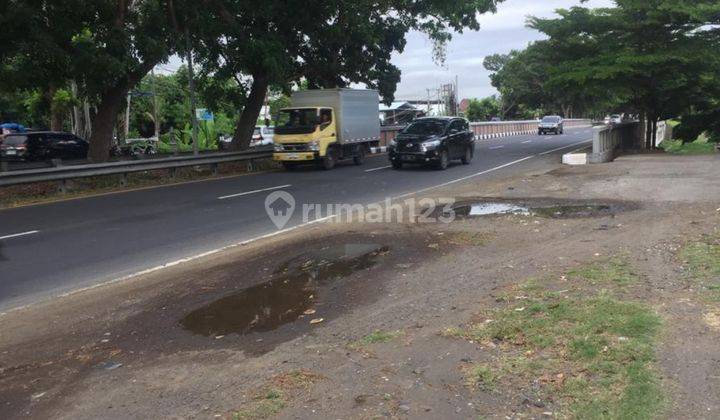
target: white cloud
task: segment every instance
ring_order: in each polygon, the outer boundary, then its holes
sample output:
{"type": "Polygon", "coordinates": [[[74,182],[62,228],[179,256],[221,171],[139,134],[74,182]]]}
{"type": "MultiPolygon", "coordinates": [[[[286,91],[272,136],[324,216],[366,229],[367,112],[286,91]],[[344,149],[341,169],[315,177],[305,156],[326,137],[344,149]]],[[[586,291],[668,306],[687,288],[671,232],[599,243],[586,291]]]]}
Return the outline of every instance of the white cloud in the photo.
{"type": "MultiPolygon", "coordinates": [[[[393,61],[402,71],[402,79],[395,98],[404,99],[417,99],[427,97],[427,89],[436,89],[440,84],[452,81],[458,76],[461,97],[482,97],[496,93],[495,89],[490,85],[489,74],[482,65],[484,57],[497,53],[506,53],[513,49],[522,49],[530,42],[540,39],[544,36],[538,32],[525,27],[527,16],[552,17],[555,10],[579,5],[579,0],[507,0],[498,6],[498,13],[480,16],[481,29],[477,32],[469,30],[462,34],[456,34],[447,47],[447,61],[444,67],[437,66],[432,59],[432,45],[422,33],[412,33],[408,35],[408,44],[404,52],[394,56],[393,61]]],[[[583,5],[589,7],[604,7],[613,5],[611,0],[591,0],[583,5]]]]}

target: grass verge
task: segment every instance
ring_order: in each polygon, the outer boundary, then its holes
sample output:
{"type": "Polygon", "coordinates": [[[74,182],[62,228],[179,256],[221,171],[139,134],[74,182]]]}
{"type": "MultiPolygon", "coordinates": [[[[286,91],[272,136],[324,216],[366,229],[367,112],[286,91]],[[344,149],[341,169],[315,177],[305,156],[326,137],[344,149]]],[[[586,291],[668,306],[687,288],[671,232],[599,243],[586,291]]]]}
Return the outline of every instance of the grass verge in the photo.
{"type": "Polygon", "coordinates": [[[445,330],[445,336],[459,337],[495,349],[493,361],[472,365],[463,369],[467,387],[501,394],[508,392],[510,398],[517,394],[516,388],[533,389],[537,396],[553,405],[558,416],[587,419],[649,419],[658,416],[665,405],[665,398],[655,366],[655,353],[661,320],[655,312],[643,304],[619,300],[608,291],[594,292],[588,285],[601,283],[617,287],[634,282],[637,277],[623,258],[613,259],[574,269],[568,276],[586,280],[584,286],[562,293],[550,292],[535,281],[516,289],[524,294],[519,298],[501,301],[501,307],[485,311],[469,326],[445,330]]]}
{"type": "Polygon", "coordinates": [[[720,237],[716,236],[705,236],[700,240],[686,244],[681,250],[679,256],[692,278],[699,283],[703,289],[705,297],[709,300],[716,302],[720,301],[720,237]]]}
{"type": "Polygon", "coordinates": [[[359,349],[375,344],[381,343],[385,343],[389,342],[404,334],[400,331],[384,331],[376,330],[371,333],[363,337],[359,340],[352,342],[349,346],[354,349],[359,349]]]}
{"type": "Polygon", "coordinates": [[[716,144],[709,141],[706,135],[701,135],[695,142],[685,143],[679,140],[675,140],[665,141],[660,144],[660,147],[666,151],[667,153],[683,155],[708,154],[716,152],[715,151],[716,144]]]}

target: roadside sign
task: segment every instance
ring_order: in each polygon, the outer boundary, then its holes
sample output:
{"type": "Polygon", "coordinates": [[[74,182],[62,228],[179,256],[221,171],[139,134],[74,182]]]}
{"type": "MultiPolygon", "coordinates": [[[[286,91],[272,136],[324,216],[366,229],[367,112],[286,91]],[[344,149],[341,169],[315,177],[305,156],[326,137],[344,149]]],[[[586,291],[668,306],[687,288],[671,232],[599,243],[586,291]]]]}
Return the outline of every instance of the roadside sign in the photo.
{"type": "Polygon", "coordinates": [[[196,110],[196,118],[200,121],[213,121],[214,117],[213,113],[208,110],[204,108],[199,108],[197,109],[196,110]]]}

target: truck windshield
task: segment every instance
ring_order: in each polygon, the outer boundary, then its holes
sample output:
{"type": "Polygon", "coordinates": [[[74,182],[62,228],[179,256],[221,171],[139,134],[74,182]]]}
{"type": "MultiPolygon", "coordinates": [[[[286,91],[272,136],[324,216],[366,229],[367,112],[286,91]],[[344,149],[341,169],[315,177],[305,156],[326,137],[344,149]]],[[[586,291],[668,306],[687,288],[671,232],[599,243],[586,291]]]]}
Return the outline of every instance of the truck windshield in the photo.
{"type": "Polygon", "coordinates": [[[317,109],[287,109],[282,111],[281,110],[277,119],[275,130],[276,134],[306,134],[314,132],[318,124],[318,118],[317,109]]]}

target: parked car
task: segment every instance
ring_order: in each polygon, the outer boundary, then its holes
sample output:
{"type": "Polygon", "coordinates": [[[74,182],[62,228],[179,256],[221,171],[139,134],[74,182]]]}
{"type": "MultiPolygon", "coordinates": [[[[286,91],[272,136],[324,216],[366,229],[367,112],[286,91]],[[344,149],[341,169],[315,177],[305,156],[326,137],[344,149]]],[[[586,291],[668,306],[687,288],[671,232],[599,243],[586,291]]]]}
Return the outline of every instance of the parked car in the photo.
{"type": "Polygon", "coordinates": [[[610,118],[609,124],[620,124],[623,122],[623,118],[622,116],[618,114],[613,114],[615,115],[611,115],[610,118]]]}
{"type": "Polygon", "coordinates": [[[269,126],[256,126],[250,145],[252,147],[265,146],[273,144],[274,137],[275,127],[269,126]]]}
{"type": "Polygon", "coordinates": [[[564,133],[564,125],[562,117],[558,116],[545,116],[540,122],[538,128],[538,135],[543,135],[549,133],[553,133],[557,135],[560,135],[564,133]]]}
{"type": "Polygon", "coordinates": [[[6,135],[2,145],[0,145],[0,156],[5,160],[31,161],[57,159],[83,159],[87,157],[89,146],[88,142],[70,133],[56,132],[29,132],[27,133],[17,133],[6,135]]]}
{"type": "Polygon", "coordinates": [[[469,164],[474,156],[475,137],[467,120],[462,118],[446,117],[430,117],[417,119],[398,134],[396,138],[389,143],[389,158],[394,169],[401,169],[405,163],[422,164],[432,164],[443,170],[447,168],[451,160],[460,159],[463,164],[469,164]]]}

